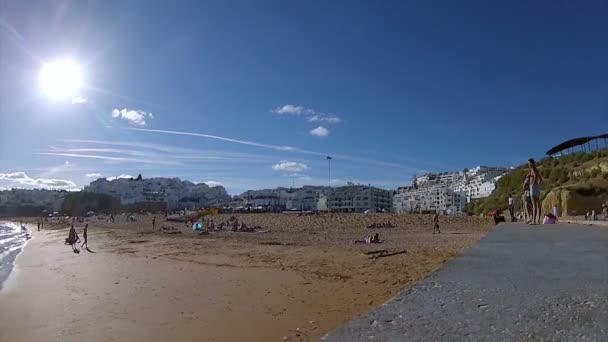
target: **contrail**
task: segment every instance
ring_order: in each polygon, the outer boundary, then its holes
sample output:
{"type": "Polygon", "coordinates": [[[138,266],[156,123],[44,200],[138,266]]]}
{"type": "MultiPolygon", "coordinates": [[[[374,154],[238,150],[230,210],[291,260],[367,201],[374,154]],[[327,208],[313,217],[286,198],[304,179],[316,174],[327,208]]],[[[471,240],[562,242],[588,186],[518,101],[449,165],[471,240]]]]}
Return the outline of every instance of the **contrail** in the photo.
{"type": "Polygon", "coordinates": [[[289,146],[284,146],[268,144],[230,138],[200,133],[187,132],[167,130],[150,129],[138,128],[125,128],[128,130],[168,134],[190,136],[200,137],[219,140],[223,141],[230,142],[251,146],[264,148],[271,149],[279,151],[296,152],[304,153],[308,154],[321,155],[325,156],[325,153],[310,151],[303,150],[295,147],[289,146]]]}
{"type": "Polygon", "coordinates": [[[146,132],[167,134],[200,137],[229,142],[245,145],[287,152],[292,152],[311,155],[321,156],[325,157],[329,155],[335,158],[356,162],[371,164],[376,166],[380,165],[390,167],[412,169],[409,167],[405,167],[405,166],[393,163],[362,158],[324,152],[319,152],[306,150],[290,146],[268,144],[249,141],[218,136],[209,134],[157,129],[135,128],[124,128],[128,130],[146,132]]]}

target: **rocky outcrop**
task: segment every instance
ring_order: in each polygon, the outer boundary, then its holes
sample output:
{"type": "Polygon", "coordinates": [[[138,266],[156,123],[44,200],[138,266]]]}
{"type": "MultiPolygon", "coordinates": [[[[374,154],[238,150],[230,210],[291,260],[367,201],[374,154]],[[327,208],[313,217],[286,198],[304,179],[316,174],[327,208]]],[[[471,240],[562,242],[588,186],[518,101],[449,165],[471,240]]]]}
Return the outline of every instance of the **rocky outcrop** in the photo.
{"type": "Polygon", "coordinates": [[[591,173],[596,170],[600,173],[608,173],[608,162],[601,162],[597,164],[590,167],[588,167],[581,169],[573,171],[570,173],[570,177],[580,177],[588,173],[591,173]]]}
{"type": "Polygon", "coordinates": [[[549,213],[553,212],[553,206],[557,204],[561,214],[567,216],[583,215],[587,212],[593,210],[600,211],[602,203],[608,199],[608,196],[584,196],[572,190],[557,188],[549,192],[542,203],[542,213],[549,213]]]}

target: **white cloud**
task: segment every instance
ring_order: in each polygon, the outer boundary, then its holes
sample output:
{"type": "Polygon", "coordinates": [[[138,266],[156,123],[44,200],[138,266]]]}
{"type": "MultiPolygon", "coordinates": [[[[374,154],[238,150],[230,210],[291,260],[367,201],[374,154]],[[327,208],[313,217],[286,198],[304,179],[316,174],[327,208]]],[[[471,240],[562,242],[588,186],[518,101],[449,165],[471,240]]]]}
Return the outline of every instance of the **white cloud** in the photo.
{"type": "Polygon", "coordinates": [[[215,181],[204,181],[206,182],[202,182],[204,183],[210,187],[224,186],[223,185],[223,183],[215,181]]]}
{"type": "Polygon", "coordinates": [[[112,117],[126,120],[130,123],[134,125],[141,126],[146,126],[146,119],[154,119],[153,113],[148,113],[144,111],[140,110],[130,110],[125,108],[121,110],[115,108],[112,112],[112,117]]]}
{"type": "Polygon", "coordinates": [[[121,174],[121,175],[113,177],[108,177],[107,180],[110,181],[118,179],[127,179],[136,178],[132,176],[127,174],[121,174]]]}
{"type": "Polygon", "coordinates": [[[318,112],[312,109],[297,105],[288,104],[283,106],[275,108],[272,112],[278,114],[298,116],[304,116],[308,122],[314,123],[315,122],[324,122],[330,124],[336,124],[341,122],[341,118],[337,116],[324,113],[318,112]]]}
{"type": "Polygon", "coordinates": [[[317,128],[311,130],[310,133],[312,135],[322,137],[328,136],[330,133],[330,131],[326,128],[322,126],[318,126],[317,128]]]}
{"type": "Polygon", "coordinates": [[[275,108],[272,112],[279,114],[297,115],[308,114],[314,114],[314,111],[307,109],[302,106],[288,104],[281,107],[279,107],[275,108]]]}
{"type": "Polygon", "coordinates": [[[25,172],[16,172],[12,173],[0,173],[0,181],[12,185],[16,185],[16,184],[24,186],[44,188],[55,188],[59,189],[76,188],[76,184],[72,181],[60,179],[42,178],[32,178],[28,176],[25,172]]]}
{"type": "Polygon", "coordinates": [[[286,161],[284,160],[272,166],[272,169],[276,171],[300,172],[305,171],[303,170],[308,170],[309,168],[306,164],[292,161],[286,161]]]}
{"type": "Polygon", "coordinates": [[[84,104],[88,103],[88,99],[85,98],[81,96],[77,96],[77,97],[72,98],[71,103],[74,104],[84,104]]]}
{"type": "Polygon", "coordinates": [[[88,173],[90,174],[86,174],[87,179],[88,178],[97,179],[102,177],[102,174],[100,173],[88,173]]]}

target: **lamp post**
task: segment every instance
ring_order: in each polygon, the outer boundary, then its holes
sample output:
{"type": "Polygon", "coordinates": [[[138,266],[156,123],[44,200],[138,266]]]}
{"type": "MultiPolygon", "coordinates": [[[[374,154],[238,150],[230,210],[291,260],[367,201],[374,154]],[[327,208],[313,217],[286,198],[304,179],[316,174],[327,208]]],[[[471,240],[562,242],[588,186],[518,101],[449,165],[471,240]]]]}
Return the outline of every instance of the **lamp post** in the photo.
{"type": "Polygon", "coordinates": [[[327,199],[327,209],[329,213],[330,211],[330,203],[331,185],[331,162],[332,158],[331,156],[327,156],[326,158],[328,162],[328,185],[329,189],[327,199]]]}

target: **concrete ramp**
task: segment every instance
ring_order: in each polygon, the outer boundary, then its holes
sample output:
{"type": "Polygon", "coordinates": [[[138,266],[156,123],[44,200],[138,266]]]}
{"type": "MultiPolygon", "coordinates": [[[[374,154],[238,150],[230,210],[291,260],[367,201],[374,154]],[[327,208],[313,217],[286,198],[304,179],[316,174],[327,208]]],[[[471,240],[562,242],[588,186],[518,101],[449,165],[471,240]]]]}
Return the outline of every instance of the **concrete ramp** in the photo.
{"type": "Polygon", "coordinates": [[[402,292],[387,303],[325,336],[322,341],[559,341],[608,341],[608,228],[573,225],[553,225],[531,226],[520,224],[501,224],[495,228],[475,246],[462,255],[446,263],[440,271],[436,272],[413,288],[402,292]]]}

